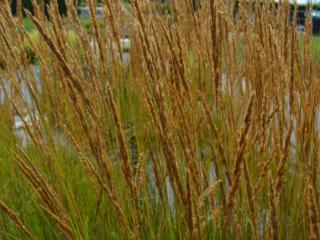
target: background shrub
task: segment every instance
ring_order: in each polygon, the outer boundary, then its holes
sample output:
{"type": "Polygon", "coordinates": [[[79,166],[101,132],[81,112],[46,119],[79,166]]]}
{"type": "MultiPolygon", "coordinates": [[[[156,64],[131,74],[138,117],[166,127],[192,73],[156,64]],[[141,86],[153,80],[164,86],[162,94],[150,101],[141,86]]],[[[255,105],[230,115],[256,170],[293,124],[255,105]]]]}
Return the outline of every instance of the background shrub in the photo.
{"type": "MultiPolygon", "coordinates": [[[[59,11],[61,15],[66,15],[67,13],[67,8],[65,2],[65,0],[58,0],[59,11]]],[[[22,0],[23,6],[23,8],[27,9],[31,12],[33,13],[32,1],[30,0],[22,0]]],[[[12,0],[11,5],[11,7],[13,15],[17,15],[16,9],[17,7],[17,0],[12,0]]],[[[50,4],[50,0],[44,0],[45,2],[45,4],[50,4]]],[[[46,13],[47,15],[47,10],[46,13]]]]}

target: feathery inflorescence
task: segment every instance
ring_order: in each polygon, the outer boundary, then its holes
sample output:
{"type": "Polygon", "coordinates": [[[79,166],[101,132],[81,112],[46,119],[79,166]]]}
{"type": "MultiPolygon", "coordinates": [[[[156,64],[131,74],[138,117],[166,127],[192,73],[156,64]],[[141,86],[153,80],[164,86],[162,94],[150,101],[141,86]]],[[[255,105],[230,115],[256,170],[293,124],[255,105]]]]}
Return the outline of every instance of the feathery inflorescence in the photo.
{"type": "Polygon", "coordinates": [[[320,39],[312,33],[315,28],[311,10],[306,13],[304,33],[298,32],[299,18],[298,5],[285,1],[262,1],[182,0],[160,1],[135,0],[129,1],[87,1],[90,19],[83,19],[78,16],[77,1],[65,0],[66,16],[58,12],[63,8],[60,1],[32,1],[33,11],[23,9],[22,0],[16,0],[17,5],[4,0],[0,8],[0,239],[22,238],[41,239],[271,239],[320,239],[318,197],[320,72],[316,49],[320,39]],[[10,9],[16,5],[16,15],[10,9]]]}

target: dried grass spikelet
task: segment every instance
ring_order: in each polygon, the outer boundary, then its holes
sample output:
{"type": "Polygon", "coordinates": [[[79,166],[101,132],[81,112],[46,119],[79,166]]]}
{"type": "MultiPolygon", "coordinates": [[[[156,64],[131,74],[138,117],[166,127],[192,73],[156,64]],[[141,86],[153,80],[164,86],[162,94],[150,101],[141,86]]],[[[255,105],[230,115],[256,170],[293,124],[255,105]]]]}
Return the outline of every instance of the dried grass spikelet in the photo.
{"type": "MultiPolygon", "coordinates": [[[[233,14],[228,2],[217,0],[195,0],[202,3],[202,8],[192,9],[192,0],[175,0],[171,2],[171,14],[153,13],[153,4],[146,0],[134,0],[127,7],[133,11],[138,27],[130,37],[134,51],[130,52],[130,66],[124,66],[115,60],[114,54],[122,55],[119,43],[121,24],[116,15],[121,1],[106,2],[104,6],[105,22],[110,27],[100,29],[95,14],[96,0],[90,0],[94,35],[87,34],[78,17],[72,0],[68,0],[68,19],[59,18],[57,7],[57,0],[53,0],[49,11],[50,21],[45,20],[44,11],[36,7],[35,18],[39,21],[40,43],[30,43],[40,63],[44,84],[44,94],[35,92],[37,103],[45,112],[40,114],[46,120],[47,113],[59,115],[57,122],[50,120],[47,133],[43,136],[43,128],[32,118],[32,125],[25,128],[38,151],[55,161],[54,144],[46,145],[47,135],[54,134],[56,130],[71,141],[70,145],[73,163],[87,174],[78,186],[70,179],[66,179],[80,202],[88,201],[88,206],[101,206],[94,214],[96,224],[89,225],[89,232],[109,232],[109,219],[118,223],[113,234],[135,238],[150,237],[156,230],[155,238],[160,239],[170,235],[203,239],[223,225],[225,218],[229,218],[230,235],[223,230],[214,232],[216,238],[233,237],[240,239],[248,236],[244,220],[232,224],[237,207],[241,208],[241,217],[251,218],[251,224],[259,230],[269,229],[271,239],[277,239],[281,236],[292,236],[297,230],[278,225],[276,213],[283,214],[288,213],[277,207],[277,198],[283,190],[286,197],[293,188],[291,203],[295,203],[303,193],[300,188],[294,188],[295,181],[284,183],[289,160],[285,137],[288,131],[287,98],[293,110],[290,116],[299,127],[307,119],[300,141],[303,148],[292,152],[290,175],[295,180],[307,173],[308,163],[304,171],[294,161],[308,149],[309,163],[312,156],[312,194],[308,191],[307,212],[310,222],[300,221],[301,211],[295,211],[286,217],[301,229],[310,228],[310,238],[319,239],[316,189],[318,165],[318,155],[312,152],[319,150],[312,138],[318,138],[318,131],[312,109],[304,106],[310,103],[316,112],[318,100],[311,101],[312,95],[317,95],[318,76],[309,77],[310,66],[317,72],[309,55],[304,59],[296,57],[300,40],[289,20],[289,0],[284,10],[281,4],[271,12],[268,8],[275,3],[271,0],[244,9],[247,1],[241,1],[236,21],[232,22],[233,14]],[[123,122],[129,119],[139,126],[146,124],[146,137],[139,140],[139,150],[148,150],[157,191],[152,191],[155,183],[143,182],[147,170],[145,157],[141,153],[136,169],[132,165],[123,122]],[[258,109],[243,123],[236,145],[237,124],[243,116],[237,112],[241,103],[239,98],[249,102],[246,96],[253,89],[257,92],[252,109],[258,109]],[[78,193],[78,187],[92,180],[98,186],[88,191],[97,191],[98,199],[78,193]],[[170,214],[171,201],[167,197],[165,174],[169,175],[174,194],[174,214],[170,214]],[[80,43],[80,48],[71,47],[66,36],[69,27],[73,28],[80,43]],[[116,155],[122,164],[119,176],[116,164],[109,156],[120,149],[120,156],[116,155]],[[110,80],[118,95],[104,87],[105,83],[110,80]],[[259,222],[254,219],[267,211],[268,220],[259,222]],[[268,184],[267,172],[275,170],[274,179],[268,184]],[[103,210],[110,210],[110,218],[101,220],[103,210]],[[95,47],[101,48],[99,54],[95,54],[90,41],[94,41],[95,47]],[[220,185],[210,184],[211,178],[221,179],[220,185]],[[112,47],[111,56],[102,49],[112,47]],[[65,120],[69,129],[60,130],[65,120]],[[221,213],[225,215],[211,218],[210,214],[221,213]],[[124,118],[119,114],[131,107],[124,118]],[[103,220],[107,220],[105,229],[100,229],[103,220]],[[230,160],[234,160],[235,168],[231,169],[230,160]],[[259,149],[246,150],[250,145],[259,149]],[[150,144],[150,139],[155,139],[156,145],[150,144]],[[247,84],[245,89],[242,84],[242,79],[247,84]],[[260,101],[262,88],[264,100],[260,101]],[[269,196],[264,190],[269,186],[269,196]],[[122,104],[117,106],[118,96],[122,104]],[[143,119],[146,112],[150,118],[143,119]],[[146,105],[137,105],[144,100],[146,105]],[[212,107],[216,103],[217,113],[212,107]],[[229,186],[229,197],[225,192],[229,186]],[[183,98],[190,95],[188,102],[183,98]],[[142,201],[139,196],[147,196],[142,201]],[[256,15],[255,22],[250,18],[256,15]]],[[[17,163],[41,197],[41,209],[59,226],[53,232],[62,233],[68,226],[78,238],[88,238],[75,229],[82,224],[74,223],[78,218],[72,208],[58,211],[63,203],[48,185],[19,152],[23,159],[17,163]],[[71,224],[64,215],[73,213],[71,224]]],[[[23,46],[19,46],[22,40],[32,41],[19,22],[10,16],[9,1],[5,1],[7,10],[2,11],[4,5],[0,6],[0,43],[5,47],[3,56],[7,56],[8,70],[0,69],[0,75],[16,71],[23,61],[23,46]],[[21,40],[11,41],[21,33],[21,40]]],[[[16,94],[8,101],[13,114],[23,117],[25,104],[21,102],[23,97],[17,90],[21,85],[13,79],[12,86],[16,94]]],[[[52,165],[63,174],[67,163],[59,158],[57,164],[52,165]]],[[[38,169],[49,169],[41,160],[35,163],[38,169]]],[[[87,206],[79,205],[79,215],[87,212],[87,206]]],[[[58,175],[57,190],[61,189],[62,179],[58,175]]],[[[73,199],[65,195],[60,198],[72,203],[73,199]]],[[[312,46],[305,40],[305,48],[312,46]]],[[[64,232],[61,238],[68,239],[64,232]]]]}
{"type": "MultiPolygon", "coordinates": [[[[209,207],[211,212],[211,216],[206,220],[213,219],[217,219],[219,214],[219,206],[217,206],[217,191],[215,190],[213,191],[211,191],[208,196],[209,203],[209,207]]],[[[203,166],[201,166],[201,173],[203,174],[204,188],[204,189],[208,189],[212,184],[211,184],[209,179],[209,175],[207,172],[205,167],[203,166]]],[[[203,209],[201,208],[205,205],[194,204],[199,206],[195,209],[198,209],[198,213],[203,209]]],[[[221,180],[217,180],[221,186],[222,183],[221,180]]],[[[219,179],[218,176],[217,179],[219,179]]]]}
{"type": "Polygon", "coordinates": [[[94,30],[94,34],[96,38],[98,44],[99,50],[100,64],[103,65],[105,61],[105,45],[98,27],[97,17],[96,12],[96,1],[92,0],[87,0],[90,12],[90,14],[94,30]]]}
{"type": "Polygon", "coordinates": [[[239,224],[237,224],[236,229],[237,230],[236,233],[236,240],[242,240],[243,239],[242,235],[243,237],[242,228],[241,230],[241,225],[239,224]]]}
{"type": "Polygon", "coordinates": [[[218,104],[221,77],[221,46],[221,33],[222,31],[218,29],[219,23],[218,17],[219,13],[217,13],[217,1],[213,0],[210,0],[210,13],[211,21],[210,25],[211,29],[211,45],[212,43],[211,51],[214,73],[214,83],[216,99],[216,104],[218,104]]]}
{"type": "Polygon", "coordinates": [[[167,116],[164,107],[160,105],[159,116],[157,116],[155,106],[153,102],[149,93],[148,93],[146,89],[143,91],[145,98],[146,102],[149,114],[150,114],[152,122],[156,129],[160,137],[161,144],[165,155],[165,162],[168,172],[171,183],[172,182],[175,193],[177,193],[181,199],[182,202],[185,206],[186,202],[186,195],[179,172],[176,154],[175,152],[175,148],[173,144],[172,136],[170,134],[170,129],[168,129],[167,116]]]}
{"type": "Polygon", "coordinates": [[[206,198],[210,197],[211,194],[215,194],[216,189],[218,185],[220,185],[222,181],[220,180],[213,182],[209,187],[208,187],[199,195],[198,200],[197,199],[199,209],[200,209],[204,207],[204,205],[206,198]]]}
{"type": "Polygon", "coordinates": [[[233,184],[232,183],[231,176],[229,168],[229,165],[227,160],[226,151],[223,144],[219,133],[213,119],[208,106],[206,102],[202,93],[200,92],[199,91],[199,95],[201,99],[202,105],[202,112],[204,116],[208,126],[212,131],[216,140],[218,147],[218,151],[220,155],[223,166],[224,164],[225,170],[225,174],[229,185],[233,184]]]}
{"type": "Polygon", "coordinates": [[[309,235],[311,240],[318,240],[320,239],[320,235],[319,220],[318,207],[316,195],[314,187],[310,184],[309,184],[307,189],[308,193],[307,197],[307,201],[309,222],[309,235]]]}
{"type": "Polygon", "coordinates": [[[250,98],[249,102],[245,116],[243,125],[241,128],[240,135],[238,141],[237,151],[235,160],[234,175],[233,181],[232,184],[229,189],[230,189],[228,198],[227,207],[227,215],[225,221],[225,227],[229,227],[235,203],[235,198],[237,189],[239,188],[241,172],[241,168],[243,163],[243,157],[244,151],[246,144],[246,136],[249,130],[249,129],[251,122],[251,117],[253,105],[253,102],[255,94],[253,94],[250,98]]]}
{"type": "Polygon", "coordinates": [[[106,22],[111,29],[112,34],[114,39],[116,42],[118,51],[121,61],[123,60],[122,54],[122,50],[120,40],[119,32],[116,24],[116,20],[114,14],[114,8],[112,4],[112,1],[106,1],[106,8],[104,8],[104,14],[106,18],[107,21],[106,22]]]}
{"type": "Polygon", "coordinates": [[[269,233],[270,239],[274,240],[278,240],[278,225],[276,215],[277,201],[276,197],[276,193],[274,185],[274,182],[272,178],[272,174],[270,172],[269,179],[269,208],[268,212],[269,224],[269,233]]]}
{"type": "MultiPolygon", "coordinates": [[[[107,88],[108,98],[111,109],[113,119],[115,124],[119,148],[122,159],[121,167],[123,174],[130,189],[131,195],[134,202],[134,210],[133,219],[135,226],[135,238],[139,238],[141,232],[141,228],[140,219],[141,219],[139,206],[139,202],[137,188],[141,179],[139,175],[135,184],[133,177],[133,172],[130,157],[129,159],[128,149],[126,145],[122,127],[119,115],[115,104],[114,99],[110,85],[108,85],[107,88]]],[[[143,164],[139,167],[145,168],[145,164],[141,162],[143,164]]],[[[140,171],[143,169],[139,169],[140,171]]]]}
{"type": "Polygon", "coordinates": [[[22,22],[23,14],[23,7],[22,0],[17,0],[16,3],[16,13],[18,17],[18,19],[21,23],[22,22]]]}
{"type": "Polygon", "coordinates": [[[115,186],[111,179],[111,174],[108,166],[104,166],[104,170],[107,176],[106,182],[94,165],[91,160],[87,157],[81,152],[80,147],[76,140],[67,128],[68,127],[64,127],[65,131],[71,142],[75,148],[80,161],[84,166],[88,172],[91,178],[101,186],[102,190],[106,193],[110,200],[114,208],[122,229],[131,239],[135,238],[125,217],[123,210],[120,205],[118,197],[116,193],[115,186]]]}
{"type": "Polygon", "coordinates": [[[188,226],[189,233],[190,239],[194,232],[195,226],[193,218],[194,218],[194,214],[195,214],[193,210],[192,194],[192,190],[190,184],[190,173],[191,172],[187,171],[186,185],[186,189],[187,195],[186,193],[187,198],[186,211],[186,222],[188,226]]]}
{"type": "MultiPolygon", "coordinates": [[[[170,52],[172,59],[173,68],[176,72],[175,76],[179,81],[181,81],[181,85],[183,86],[184,93],[186,93],[189,101],[191,100],[189,85],[186,78],[185,69],[185,64],[183,58],[183,52],[182,47],[180,42],[178,40],[178,51],[174,44],[174,42],[171,37],[170,34],[163,21],[163,19],[158,16],[158,19],[160,23],[160,25],[163,31],[164,35],[169,47],[170,52]]],[[[175,36],[179,36],[179,33],[175,33],[178,34],[175,36]]],[[[182,88],[178,90],[182,91],[182,88]]],[[[179,83],[178,81],[179,85],[180,87],[180,82],[179,83]]],[[[178,31],[177,29],[176,32],[178,31]]]]}
{"type": "MultiPolygon", "coordinates": [[[[217,161],[215,152],[213,144],[210,144],[210,148],[212,157],[211,158],[214,165],[215,172],[217,179],[221,179],[220,171],[219,170],[219,166],[217,161]]],[[[227,210],[227,204],[226,199],[225,186],[223,182],[223,180],[220,185],[220,190],[222,202],[223,211],[226,212],[227,210]]]]}
{"type": "Polygon", "coordinates": [[[147,136],[146,138],[147,144],[149,151],[151,159],[153,166],[153,170],[155,177],[155,181],[158,192],[159,195],[162,202],[164,203],[165,199],[164,194],[163,183],[162,176],[161,176],[159,164],[156,158],[150,142],[150,140],[147,136]]]}
{"type": "Polygon", "coordinates": [[[290,145],[290,141],[291,135],[293,128],[293,123],[291,120],[289,128],[286,135],[284,147],[282,152],[280,160],[278,165],[277,172],[277,176],[275,182],[275,190],[276,198],[278,198],[280,194],[283,184],[283,180],[285,169],[289,155],[290,145]]]}
{"type": "Polygon", "coordinates": [[[61,233],[66,239],[71,240],[76,239],[75,235],[72,229],[72,225],[71,220],[67,212],[58,196],[53,187],[49,185],[49,184],[37,168],[28,158],[23,149],[18,146],[19,153],[13,153],[15,157],[15,161],[17,165],[23,173],[28,181],[30,182],[46,207],[42,209],[47,209],[47,214],[53,219],[61,233]]]}
{"type": "Polygon", "coordinates": [[[253,239],[255,239],[257,238],[256,226],[257,222],[255,208],[255,204],[254,197],[252,189],[251,181],[250,179],[249,172],[246,159],[244,159],[243,162],[243,168],[245,180],[247,196],[249,205],[250,213],[250,215],[252,223],[253,235],[252,233],[253,239]]]}
{"type": "Polygon", "coordinates": [[[135,178],[135,187],[137,191],[141,186],[143,183],[146,172],[146,159],[143,153],[141,153],[138,159],[139,161],[136,167],[135,178]]]}
{"type": "Polygon", "coordinates": [[[177,116],[176,118],[178,123],[177,124],[177,134],[179,138],[183,152],[184,153],[189,170],[192,182],[192,184],[196,190],[196,194],[200,194],[201,189],[200,191],[201,186],[199,178],[200,176],[200,165],[196,160],[196,148],[194,142],[194,137],[192,134],[193,131],[191,129],[188,122],[187,123],[187,118],[182,105],[184,104],[181,101],[183,100],[178,97],[176,103],[177,101],[177,109],[178,111],[176,112],[177,116]]]}
{"type": "Polygon", "coordinates": [[[2,210],[16,225],[19,229],[23,232],[31,239],[35,239],[31,232],[27,227],[20,219],[18,215],[11,209],[7,206],[1,201],[0,202],[0,210],[2,210]]]}
{"type": "Polygon", "coordinates": [[[122,170],[128,184],[130,188],[132,194],[135,193],[135,189],[133,181],[133,172],[128,152],[128,149],[126,145],[120,120],[119,115],[117,111],[112,92],[111,88],[108,84],[107,88],[108,96],[113,118],[116,128],[117,136],[119,147],[120,153],[123,161],[122,162],[122,170]]]}
{"type": "Polygon", "coordinates": [[[269,157],[264,160],[259,168],[259,173],[260,173],[256,182],[254,189],[254,197],[255,201],[257,199],[259,194],[261,190],[261,188],[263,181],[265,178],[269,170],[268,166],[269,167],[273,159],[275,154],[275,150],[273,150],[269,157]]]}
{"type": "Polygon", "coordinates": [[[68,63],[66,59],[61,52],[58,47],[49,34],[42,22],[28,11],[26,11],[27,16],[32,20],[41,35],[56,57],[61,67],[66,75],[70,81],[70,85],[69,83],[68,86],[72,91],[77,90],[80,95],[83,102],[87,108],[92,117],[96,120],[97,118],[96,113],[88,96],[84,89],[78,76],[76,76],[74,72],[73,73],[72,68],[68,63]]]}

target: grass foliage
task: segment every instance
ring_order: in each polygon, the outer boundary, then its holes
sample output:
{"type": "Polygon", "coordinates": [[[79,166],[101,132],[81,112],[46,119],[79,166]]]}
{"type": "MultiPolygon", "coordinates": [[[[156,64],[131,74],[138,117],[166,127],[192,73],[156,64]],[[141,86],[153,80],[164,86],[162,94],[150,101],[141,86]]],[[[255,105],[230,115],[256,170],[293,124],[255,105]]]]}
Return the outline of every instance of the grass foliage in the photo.
{"type": "MultiPolygon", "coordinates": [[[[176,0],[167,5],[168,10],[147,1],[133,0],[126,6],[131,14],[124,16],[120,1],[105,1],[103,27],[93,13],[89,32],[80,20],[71,0],[68,3],[69,16],[63,20],[59,15],[55,1],[50,4],[50,21],[38,10],[23,23],[11,16],[7,0],[0,7],[0,59],[3,63],[0,72],[0,239],[222,239],[320,239],[318,193],[320,76],[314,48],[318,48],[318,38],[312,38],[311,18],[307,20],[305,31],[302,35],[296,31],[295,22],[289,23],[290,5],[287,0],[277,6],[271,1],[255,5],[248,1],[239,2],[238,14],[235,22],[233,5],[221,0],[199,0],[200,6],[195,10],[191,1],[176,0]],[[131,42],[130,61],[122,61],[121,37],[128,29],[131,42]],[[39,84],[30,64],[30,52],[40,67],[41,84],[39,84]],[[17,116],[23,119],[21,128],[15,129],[14,120],[17,116]],[[17,134],[24,130],[24,140],[17,134]]],[[[95,1],[87,0],[91,10],[95,12],[95,1]]]]}

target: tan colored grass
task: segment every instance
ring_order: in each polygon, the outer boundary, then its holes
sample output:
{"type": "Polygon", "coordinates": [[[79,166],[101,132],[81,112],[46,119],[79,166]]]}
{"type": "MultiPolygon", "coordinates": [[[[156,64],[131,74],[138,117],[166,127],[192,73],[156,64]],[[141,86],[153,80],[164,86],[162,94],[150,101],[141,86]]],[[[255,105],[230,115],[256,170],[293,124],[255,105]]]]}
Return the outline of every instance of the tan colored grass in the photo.
{"type": "MultiPolygon", "coordinates": [[[[35,14],[26,11],[27,17],[32,20],[39,34],[39,43],[35,43],[22,25],[21,14],[18,19],[11,15],[8,1],[0,6],[0,46],[0,64],[5,58],[5,64],[0,69],[0,81],[5,103],[0,108],[0,116],[20,116],[29,142],[25,147],[12,129],[13,119],[0,118],[0,131],[8,135],[0,138],[0,152],[4,157],[0,178],[4,183],[0,190],[0,199],[4,199],[8,206],[0,202],[0,208],[12,221],[9,225],[9,232],[18,228],[31,239],[41,227],[66,239],[98,239],[100,235],[122,239],[298,239],[319,239],[318,175],[319,165],[319,132],[318,115],[320,99],[320,75],[312,55],[312,18],[307,18],[305,34],[301,35],[296,31],[297,15],[294,13],[292,25],[289,20],[290,8],[289,0],[277,6],[270,0],[260,4],[240,0],[235,21],[233,3],[220,0],[201,0],[197,9],[190,0],[173,0],[167,6],[171,14],[161,12],[164,6],[154,2],[133,0],[127,6],[113,0],[103,3],[103,19],[99,20],[95,11],[97,1],[88,0],[91,16],[92,32],[87,32],[82,25],[72,0],[67,1],[68,17],[59,16],[57,1],[53,1],[48,8],[49,19],[43,13],[44,4],[33,0],[35,14]],[[38,61],[42,83],[41,90],[37,88],[37,81],[23,45],[28,42],[38,61]],[[121,44],[122,30],[130,25],[130,61],[125,63],[121,44]],[[32,205],[18,210],[11,192],[22,198],[19,202],[26,203],[25,195],[30,195],[32,205]],[[49,218],[55,227],[31,226],[38,216],[49,218]],[[23,83],[30,94],[32,107],[21,89],[23,83]],[[72,44],[69,31],[72,31],[77,44],[72,44]],[[130,18],[121,15],[124,7],[130,18]],[[301,200],[306,192],[305,202],[301,200]]],[[[0,224],[0,234],[5,228],[0,224]]]]}

